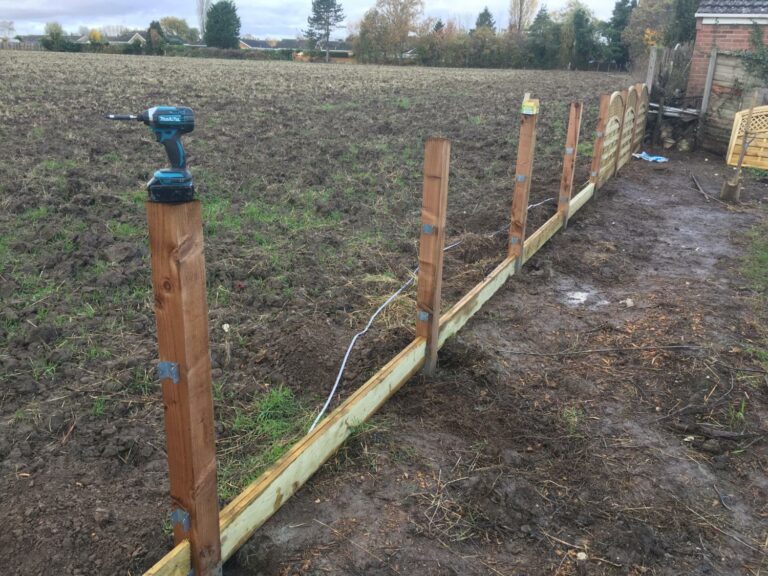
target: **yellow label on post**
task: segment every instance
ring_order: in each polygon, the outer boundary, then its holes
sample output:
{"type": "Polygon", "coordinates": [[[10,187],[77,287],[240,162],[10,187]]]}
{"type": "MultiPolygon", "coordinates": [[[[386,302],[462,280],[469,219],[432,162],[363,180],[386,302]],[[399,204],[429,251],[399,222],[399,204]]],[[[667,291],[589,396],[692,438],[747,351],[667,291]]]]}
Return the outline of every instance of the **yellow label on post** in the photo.
{"type": "Polygon", "coordinates": [[[524,115],[534,115],[538,114],[539,110],[539,99],[527,99],[522,102],[521,113],[524,115]]]}

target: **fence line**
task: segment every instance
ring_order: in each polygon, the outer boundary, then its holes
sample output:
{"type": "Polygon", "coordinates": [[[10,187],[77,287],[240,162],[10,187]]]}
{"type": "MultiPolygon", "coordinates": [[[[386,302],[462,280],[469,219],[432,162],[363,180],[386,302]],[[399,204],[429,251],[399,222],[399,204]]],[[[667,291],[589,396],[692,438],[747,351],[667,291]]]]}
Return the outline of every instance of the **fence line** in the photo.
{"type": "MultiPolygon", "coordinates": [[[[571,198],[572,174],[568,176],[569,162],[565,162],[557,213],[527,238],[523,222],[509,238],[519,238],[519,249],[510,250],[506,257],[490,274],[436,321],[439,310],[439,290],[429,290],[428,298],[420,299],[419,310],[433,313],[433,323],[417,316],[417,321],[428,323],[415,339],[298,442],[279,460],[225,507],[219,514],[222,562],[232,556],[335,452],[349,436],[353,428],[368,419],[425,364],[432,348],[438,349],[464,326],[505,283],[526,262],[617,172],[626,164],[630,155],[642,145],[648,106],[648,91],[645,85],[635,85],[626,91],[602,97],[589,183],[571,198]]],[[[447,180],[450,144],[443,140],[428,140],[425,161],[425,194],[421,233],[422,246],[433,258],[431,266],[420,265],[419,284],[441,282],[441,268],[433,257],[443,251],[444,236],[436,233],[444,229],[447,180]]],[[[195,543],[185,539],[146,572],[144,576],[187,576],[193,564],[200,565],[198,554],[204,554],[195,543]]],[[[521,126],[520,151],[525,159],[530,154],[531,165],[517,167],[517,173],[526,175],[529,185],[535,136],[535,117],[539,109],[524,105],[521,126]]],[[[566,145],[566,160],[572,147],[575,156],[581,115],[579,103],[575,111],[573,104],[566,145]]],[[[520,205],[529,191],[517,177],[513,205],[520,205]]],[[[193,517],[193,529],[189,531],[191,540],[196,536],[193,517]]]]}
{"type": "Polygon", "coordinates": [[[0,41],[0,50],[30,51],[42,51],[43,47],[37,43],[31,43],[21,42],[17,43],[5,42],[0,41]]]}

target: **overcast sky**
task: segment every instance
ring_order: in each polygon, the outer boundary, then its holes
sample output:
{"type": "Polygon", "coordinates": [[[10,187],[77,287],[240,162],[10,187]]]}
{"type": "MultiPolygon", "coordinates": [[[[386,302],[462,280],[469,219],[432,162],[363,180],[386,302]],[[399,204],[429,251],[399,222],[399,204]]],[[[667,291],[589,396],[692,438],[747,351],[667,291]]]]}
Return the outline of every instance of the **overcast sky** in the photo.
{"type": "MultiPolygon", "coordinates": [[[[49,0],[0,0],[0,20],[14,20],[16,34],[42,34],[45,22],[58,21],[67,31],[76,32],[81,25],[93,28],[109,25],[121,25],[131,28],[146,29],[150,21],[171,15],[185,18],[193,27],[198,25],[195,10],[196,0],[62,0],[56,2],[49,0]]],[[[306,20],[312,0],[235,0],[242,23],[241,32],[263,38],[270,37],[296,37],[306,26],[306,20]]],[[[500,27],[506,27],[508,0],[464,0],[459,2],[446,0],[425,0],[425,15],[444,18],[454,18],[467,27],[472,27],[479,12],[487,5],[500,27]]],[[[357,20],[374,4],[376,0],[341,0],[349,22],[357,20]]],[[[584,0],[597,17],[605,20],[610,17],[615,0],[584,0]]],[[[549,0],[546,4],[551,12],[565,6],[566,0],[549,0]]],[[[335,36],[343,37],[347,34],[341,28],[335,36]]]]}

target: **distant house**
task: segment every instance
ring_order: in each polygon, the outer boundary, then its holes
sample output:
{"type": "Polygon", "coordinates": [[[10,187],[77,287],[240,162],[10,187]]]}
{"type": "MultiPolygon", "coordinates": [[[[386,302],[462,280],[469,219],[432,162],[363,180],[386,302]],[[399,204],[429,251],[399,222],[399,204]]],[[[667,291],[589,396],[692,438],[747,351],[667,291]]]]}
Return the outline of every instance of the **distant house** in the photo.
{"type": "Polygon", "coordinates": [[[240,48],[248,50],[301,50],[303,47],[303,42],[296,39],[283,39],[279,40],[275,39],[240,38],[240,48]]]}
{"type": "Polygon", "coordinates": [[[696,36],[686,93],[688,97],[703,97],[702,112],[704,119],[704,132],[700,135],[703,148],[715,151],[723,151],[727,147],[735,112],[748,107],[755,87],[762,85],[758,80],[750,77],[743,66],[740,53],[751,49],[750,38],[756,24],[762,30],[763,43],[768,43],[768,0],[701,0],[696,15],[696,36]]]}
{"type": "MultiPolygon", "coordinates": [[[[130,31],[117,36],[102,36],[102,41],[111,44],[132,44],[137,42],[142,46],[146,44],[146,40],[142,33],[135,31],[130,31]]],[[[74,41],[80,44],[87,44],[90,42],[89,38],[89,34],[85,34],[74,41]]]]}
{"type": "MultiPolygon", "coordinates": [[[[305,59],[303,53],[309,50],[305,40],[293,39],[259,39],[244,37],[239,39],[239,48],[246,50],[262,50],[266,51],[287,50],[291,51],[298,56],[296,59],[305,59]]],[[[351,47],[347,42],[340,40],[333,40],[328,43],[330,51],[330,56],[334,59],[339,60],[353,58],[353,53],[351,47]]],[[[322,43],[318,43],[314,49],[318,51],[324,51],[325,47],[322,43]]]]}
{"type": "MultiPolygon", "coordinates": [[[[44,35],[24,35],[19,37],[20,44],[31,45],[39,45],[42,39],[48,37],[44,35]]],[[[72,35],[66,35],[62,37],[64,41],[72,42],[76,42],[78,40],[78,36],[72,35]]]]}
{"type": "Polygon", "coordinates": [[[711,49],[715,46],[721,51],[732,52],[750,49],[750,37],[754,23],[762,28],[764,42],[768,42],[768,0],[701,0],[696,15],[696,34],[694,54],[692,59],[687,92],[687,96],[700,96],[704,90],[711,49]]]}

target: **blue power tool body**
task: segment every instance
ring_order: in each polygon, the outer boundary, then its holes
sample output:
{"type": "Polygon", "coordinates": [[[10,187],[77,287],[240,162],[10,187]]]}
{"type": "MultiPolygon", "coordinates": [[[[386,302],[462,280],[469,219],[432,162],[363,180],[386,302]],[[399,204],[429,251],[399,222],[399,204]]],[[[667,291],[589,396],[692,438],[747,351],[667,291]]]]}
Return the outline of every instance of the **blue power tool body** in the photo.
{"type": "Polygon", "coordinates": [[[150,201],[169,203],[191,201],[194,197],[194,184],[192,176],[186,166],[186,156],[180,137],[194,130],[194,113],[192,109],[187,107],[167,106],[156,106],[138,114],[108,114],[105,118],[113,120],[140,121],[149,127],[155,135],[156,141],[164,145],[171,167],[155,171],[153,177],[147,185],[150,201]]]}

